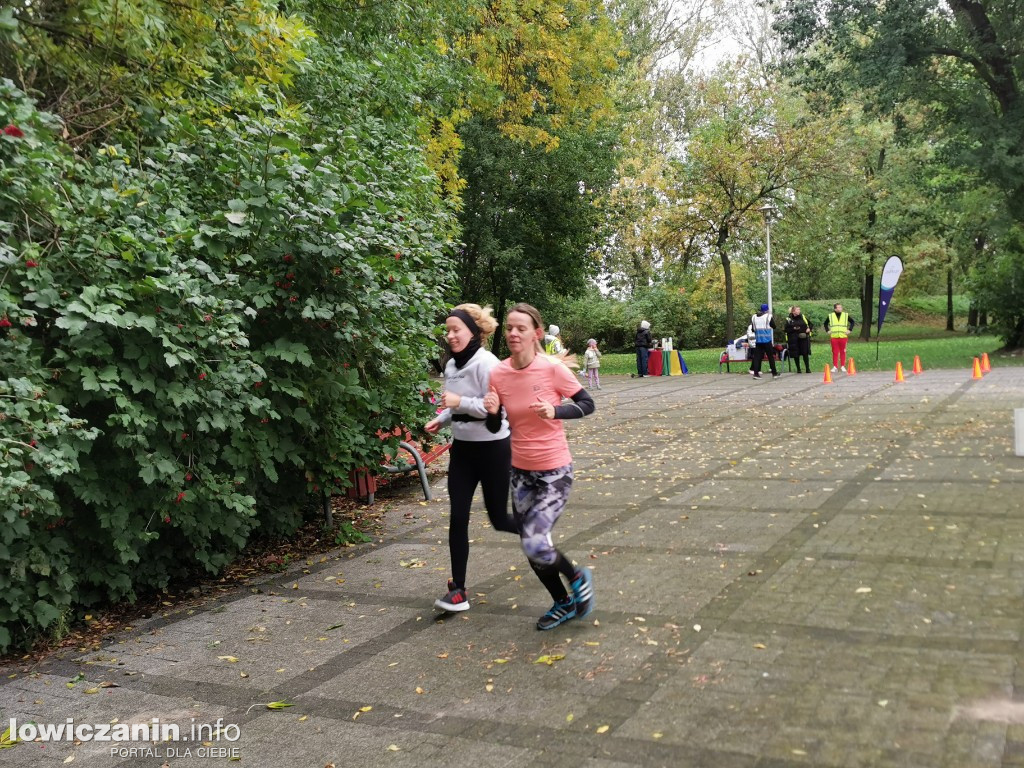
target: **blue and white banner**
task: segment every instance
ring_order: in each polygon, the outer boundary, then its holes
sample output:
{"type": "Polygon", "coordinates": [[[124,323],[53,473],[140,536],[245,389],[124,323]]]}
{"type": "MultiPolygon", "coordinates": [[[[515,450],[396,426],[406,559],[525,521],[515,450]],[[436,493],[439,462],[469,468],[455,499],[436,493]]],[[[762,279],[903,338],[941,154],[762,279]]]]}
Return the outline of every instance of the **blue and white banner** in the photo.
{"type": "Polygon", "coordinates": [[[903,269],[901,258],[892,255],[887,261],[884,266],[880,282],[877,328],[878,333],[881,328],[895,288],[903,269]]]}

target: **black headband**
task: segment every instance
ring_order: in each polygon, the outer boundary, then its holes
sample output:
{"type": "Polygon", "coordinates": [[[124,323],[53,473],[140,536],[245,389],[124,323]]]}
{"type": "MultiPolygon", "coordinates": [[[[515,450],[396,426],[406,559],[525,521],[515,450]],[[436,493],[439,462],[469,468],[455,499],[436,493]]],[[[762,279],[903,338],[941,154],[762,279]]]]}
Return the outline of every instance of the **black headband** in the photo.
{"type": "Polygon", "coordinates": [[[460,319],[467,327],[474,337],[481,337],[481,330],[469,313],[461,309],[455,308],[450,311],[448,316],[460,319]]]}

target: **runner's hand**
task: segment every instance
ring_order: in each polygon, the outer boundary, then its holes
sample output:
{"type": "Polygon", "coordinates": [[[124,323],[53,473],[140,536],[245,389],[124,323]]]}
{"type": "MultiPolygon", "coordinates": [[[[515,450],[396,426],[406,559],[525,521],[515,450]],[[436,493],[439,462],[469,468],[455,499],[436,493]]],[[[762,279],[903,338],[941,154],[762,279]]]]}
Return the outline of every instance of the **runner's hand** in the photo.
{"type": "Polygon", "coordinates": [[[483,404],[488,413],[497,414],[500,407],[500,401],[498,395],[494,390],[490,390],[485,396],[483,400],[483,404]]]}
{"type": "Polygon", "coordinates": [[[540,401],[536,401],[530,405],[530,409],[539,417],[543,419],[552,419],[554,416],[554,406],[548,402],[540,401]]]}
{"type": "Polygon", "coordinates": [[[445,391],[441,396],[441,403],[443,407],[454,409],[459,407],[461,403],[461,396],[457,394],[445,391]]]}

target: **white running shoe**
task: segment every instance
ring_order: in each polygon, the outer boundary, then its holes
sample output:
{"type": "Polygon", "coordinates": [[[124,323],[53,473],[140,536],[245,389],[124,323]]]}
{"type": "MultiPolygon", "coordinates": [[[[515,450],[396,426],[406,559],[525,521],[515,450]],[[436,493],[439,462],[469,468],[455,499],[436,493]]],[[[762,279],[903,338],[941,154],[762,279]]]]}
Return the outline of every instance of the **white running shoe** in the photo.
{"type": "Polygon", "coordinates": [[[838,369],[834,366],[831,368],[831,372],[833,373],[836,373],[838,369]]]}
{"type": "Polygon", "coordinates": [[[843,373],[847,373],[847,369],[845,365],[843,365],[842,367],[841,365],[841,370],[843,373]]]}

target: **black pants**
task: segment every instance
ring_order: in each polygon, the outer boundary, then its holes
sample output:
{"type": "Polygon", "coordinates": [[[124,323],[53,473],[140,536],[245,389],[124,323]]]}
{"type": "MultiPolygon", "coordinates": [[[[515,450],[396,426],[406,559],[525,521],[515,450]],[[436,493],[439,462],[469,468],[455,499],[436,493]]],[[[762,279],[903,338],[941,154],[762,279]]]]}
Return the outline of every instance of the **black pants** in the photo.
{"type": "Polygon", "coordinates": [[[809,357],[810,355],[810,338],[801,339],[797,337],[793,337],[788,341],[789,355],[796,363],[796,371],[801,373],[800,360],[801,356],[804,361],[804,365],[807,373],[810,373],[809,357]]]}
{"type": "Polygon", "coordinates": [[[637,369],[637,375],[643,377],[648,375],[648,362],[650,350],[646,347],[636,347],[637,369]]]}
{"type": "Polygon", "coordinates": [[[757,343],[754,349],[753,358],[753,363],[755,374],[759,375],[764,357],[767,356],[772,374],[777,376],[777,371],[775,363],[774,352],[773,346],[769,343],[757,343]]]}
{"type": "Polygon", "coordinates": [[[449,543],[453,580],[458,587],[465,588],[469,549],[469,520],[473,496],[478,485],[482,487],[484,503],[491,524],[496,530],[518,534],[518,530],[508,510],[511,464],[510,437],[499,440],[474,442],[470,441],[454,440],[451,447],[448,475],[448,487],[450,498],[450,516],[449,543]]]}

